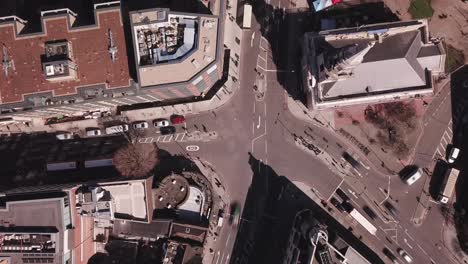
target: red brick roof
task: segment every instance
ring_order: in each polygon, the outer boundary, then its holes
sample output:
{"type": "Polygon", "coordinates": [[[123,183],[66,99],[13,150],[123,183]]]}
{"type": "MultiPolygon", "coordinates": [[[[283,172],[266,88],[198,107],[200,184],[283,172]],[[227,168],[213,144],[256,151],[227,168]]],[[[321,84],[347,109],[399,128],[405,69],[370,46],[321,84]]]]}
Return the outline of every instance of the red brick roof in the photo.
{"type": "MultiPolygon", "coordinates": [[[[69,95],[76,94],[76,88],[84,86],[107,83],[109,89],[129,85],[130,80],[123,27],[118,9],[113,10],[97,11],[96,26],[68,29],[68,22],[66,16],[44,18],[43,29],[44,33],[32,35],[21,35],[16,39],[13,24],[0,25],[0,44],[4,43],[14,64],[15,70],[10,69],[7,78],[0,66],[0,104],[23,101],[23,95],[52,91],[55,96],[69,95]],[[76,79],[51,82],[45,79],[42,68],[41,55],[45,54],[45,42],[56,40],[67,40],[71,45],[73,60],[77,67],[76,79]],[[118,50],[115,63],[111,59],[108,50],[109,43],[108,34],[109,28],[112,32],[114,43],[118,50]]],[[[0,58],[3,57],[0,49],[0,58]]]]}

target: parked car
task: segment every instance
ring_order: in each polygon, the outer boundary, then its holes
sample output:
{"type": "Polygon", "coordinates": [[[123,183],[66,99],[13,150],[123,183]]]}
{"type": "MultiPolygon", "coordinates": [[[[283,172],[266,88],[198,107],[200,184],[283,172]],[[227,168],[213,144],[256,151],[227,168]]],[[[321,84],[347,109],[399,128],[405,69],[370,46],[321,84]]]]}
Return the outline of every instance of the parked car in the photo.
{"type": "Polygon", "coordinates": [[[172,115],[170,119],[171,119],[171,123],[175,125],[176,124],[182,124],[186,122],[186,120],[184,116],[180,115],[172,115]]]}
{"type": "Polygon", "coordinates": [[[383,251],[384,255],[392,261],[392,263],[396,264],[398,263],[397,258],[388,248],[384,248],[383,251]]]}
{"type": "Polygon", "coordinates": [[[73,139],[74,135],[72,132],[61,132],[56,134],[56,138],[60,140],[66,140],[73,139]]]}
{"type": "Polygon", "coordinates": [[[457,159],[460,153],[460,149],[452,146],[450,149],[450,151],[448,157],[448,163],[454,163],[457,159]]]}
{"type": "Polygon", "coordinates": [[[95,136],[100,136],[102,133],[100,129],[96,128],[88,128],[86,131],[86,136],[90,137],[95,136]]]}
{"type": "Polygon", "coordinates": [[[167,126],[165,127],[160,127],[160,132],[162,135],[166,135],[173,134],[176,132],[176,128],[172,126],[167,126]]]}
{"type": "Polygon", "coordinates": [[[339,211],[344,212],[345,212],[345,209],[341,203],[334,197],[333,196],[330,200],[330,203],[334,205],[339,211]]]}
{"type": "Polygon", "coordinates": [[[345,202],[345,201],[349,201],[350,199],[345,193],[344,191],[339,188],[336,190],[336,194],[345,202]]]}
{"type": "Polygon", "coordinates": [[[347,213],[351,213],[349,212],[353,211],[354,207],[352,204],[347,201],[344,201],[342,204],[343,207],[347,213]]]}
{"type": "Polygon", "coordinates": [[[154,128],[155,127],[166,127],[170,125],[169,121],[165,119],[157,119],[153,121],[154,128]]]}
{"type": "Polygon", "coordinates": [[[389,202],[387,200],[384,204],[384,206],[393,217],[397,217],[398,212],[397,212],[396,208],[389,202]]]}
{"type": "Polygon", "coordinates": [[[375,219],[377,216],[377,215],[371,208],[366,205],[367,206],[363,206],[362,208],[363,210],[371,219],[375,219]]]}
{"type": "Polygon", "coordinates": [[[133,128],[136,129],[145,129],[149,127],[148,122],[144,121],[138,121],[133,123],[133,128]]]}
{"type": "Polygon", "coordinates": [[[129,130],[129,126],[126,124],[121,124],[123,125],[118,125],[107,127],[105,130],[106,134],[113,134],[125,132],[129,130]]]}
{"type": "Polygon", "coordinates": [[[406,184],[410,185],[414,184],[417,180],[421,178],[423,173],[421,169],[419,167],[415,167],[413,171],[412,171],[407,175],[406,176],[403,180],[406,184]]]}
{"type": "Polygon", "coordinates": [[[413,261],[412,257],[410,257],[406,251],[401,248],[400,247],[397,251],[400,256],[408,263],[412,263],[413,261]]]}

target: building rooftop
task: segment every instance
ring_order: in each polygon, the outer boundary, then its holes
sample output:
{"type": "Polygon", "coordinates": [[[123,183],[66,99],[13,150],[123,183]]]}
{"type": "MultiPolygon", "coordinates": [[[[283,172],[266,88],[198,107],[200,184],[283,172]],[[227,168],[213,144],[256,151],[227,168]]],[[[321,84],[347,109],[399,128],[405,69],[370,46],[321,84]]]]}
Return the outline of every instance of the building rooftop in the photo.
{"type": "Polygon", "coordinates": [[[171,12],[167,9],[150,9],[133,12],[130,14],[139,79],[139,82],[142,87],[173,83],[186,82],[202,71],[209,65],[216,60],[216,56],[218,31],[218,18],[214,16],[195,14],[171,12]]]}
{"type": "Polygon", "coordinates": [[[132,237],[152,238],[155,239],[159,237],[167,237],[170,231],[172,220],[154,220],[149,223],[141,223],[128,221],[116,220],[114,222],[113,231],[112,231],[115,236],[132,237]]]}
{"type": "Polygon", "coordinates": [[[49,263],[62,263],[66,259],[63,255],[69,253],[69,239],[67,226],[71,225],[70,216],[66,193],[63,193],[62,197],[56,197],[53,194],[50,198],[45,194],[41,194],[42,198],[32,199],[28,196],[17,195],[12,197],[8,195],[3,198],[4,202],[2,207],[0,207],[0,254],[10,256],[12,263],[34,263],[37,253],[41,253],[42,261],[49,263]]]}
{"type": "Polygon", "coordinates": [[[107,89],[126,87],[130,85],[130,80],[123,27],[119,8],[95,10],[96,25],[73,27],[76,18],[71,14],[47,15],[42,16],[42,32],[21,34],[21,23],[14,23],[8,22],[0,23],[0,37],[3,48],[3,58],[11,62],[7,70],[0,71],[0,103],[4,104],[32,100],[31,97],[52,93],[53,97],[71,95],[76,95],[80,88],[100,84],[105,85],[107,89]],[[113,61],[110,53],[110,46],[114,46],[118,50],[113,61]]]}
{"type": "Polygon", "coordinates": [[[356,28],[332,30],[317,33],[306,33],[304,47],[308,65],[310,82],[309,89],[315,89],[315,102],[336,101],[353,98],[356,103],[359,97],[368,97],[393,93],[395,97],[407,93],[430,93],[432,89],[432,75],[444,72],[445,51],[442,45],[436,41],[431,41],[428,36],[427,22],[423,20],[410,23],[391,23],[371,25],[356,28]]]}
{"type": "Polygon", "coordinates": [[[146,199],[147,194],[146,189],[146,180],[137,180],[135,181],[121,182],[105,183],[91,186],[87,186],[82,189],[79,195],[78,205],[80,208],[80,213],[84,215],[89,215],[98,218],[112,219],[119,219],[140,221],[149,222],[148,209],[148,205],[146,199]]]}

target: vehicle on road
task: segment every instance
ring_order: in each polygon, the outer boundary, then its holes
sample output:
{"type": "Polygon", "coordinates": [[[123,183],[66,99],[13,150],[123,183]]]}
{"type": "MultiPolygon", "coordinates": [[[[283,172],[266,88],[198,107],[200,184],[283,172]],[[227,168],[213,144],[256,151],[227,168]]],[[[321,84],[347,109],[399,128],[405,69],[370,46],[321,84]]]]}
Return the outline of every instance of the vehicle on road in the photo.
{"type": "Polygon", "coordinates": [[[148,122],[144,121],[138,121],[133,123],[133,128],[136,129],[145,129],[149,127],[148,122]]]}
{"type": "Polygon", "coordinates": [[[366,205],[362,207],[363,211],[373,220],[377,217],[377,215],[371,208],[366,205]]]}
{"type": "Polygon", "coordinates": [[[396,209],[390,202],[386,201],[385,203],[384,201],[384,206],[387,210],[393,217],[397,217],[397,215],[398,213],[396,209]]]}
{"type": "Polygon", "coordinates": [[[439,202],[444,204],[448,202],[452,195],[460,172],[458,169],[453,168],[449,168],[445,173],[443,182],[439,193],[438,200],[439,202]]]}
{"type": "Polygon", "coordinates": [[[415,167],[415,169],[406,175],[407,176],[403,178],[403,180],[406,184],[410,186],[415,183],[418,179],[420,179],[422,175],[422,171],[419,167],[415,167]]]}
{"type": "Polygon", "coordinates": [[[412,257],[410,257],[406,251],[401,248],[400,247],[397,251],[400,256],[408,263],[412,263],[413,261],[412,257]]]}
{"type": "Polygon", "coordinates": [[[157,119],[153,121],[154,128],[155,127],[166,127],[170,125],[169,121],[165,119],[157,119]]]}
{"type": "Polygon", "coordinates": [[[339,188],[336,190],[336,194],[344,201],[349,201],[350,199],[345,193],[344,191],[339,188]]]}
{"type": "Polygon", "coordinates": [[[73,139],[74,135],[72,132],[61,132],[56,134],[56,138],[60,140],[66,140],[73,139]]]}
{"type": "Polygon", "coordinates": [[[252,5],[248,4],[245,4],[243,10],[243,21],[242,26],[244,29],[248,29],[251,28],[252,14],[252,5]]]}
{"type": "Polygon", "coordinates": [[[105,130],[106,134],[114,134],[121,133],[125,132],[129,130],[129,126],[126,124],[121,124],[123,125],[118,125],[107,127],[105,130]]]}
{"type": "Polygon", "coordinates": [[[451,147],[450,150],[448,157],[448,163],[454,163],[457,159],[460,153],[460,149],[455,147],[451,147]]]}
{"type": "Polygon", "coordinates": [[[374,225],[367,220],[360,212],[355,209],[354,209],[349,213],[351,217],[352,217],[363,227],[370,233],[373,235],[376,235],[377,229],[374,225]]]}
{"type": "Polygon", "coordinates": [[[218,220],[217,225],[218,227],[222,227],[224,219],[224,211],[221,209],[219,209],[218,214],[218,220]]]}
{"type": "Polygon", "coordinates": [[[86,136],[90,137],[95,136],[100,136],[102,133],[100,129],[96,128],[87,128],[86,131],[86,136]]]}
{"type": "Polygon", "coordinates": [[[179,124],[184,124],[186,121],[185,117],[181,115],[172,115],[170,119],[172,124],[174,125],[179,124]]]}
{"type": "Polygon", "coordinates": [[[229,224],[237,224],[240,216],[240,207],[239,203],[235,202],[234,202],[230,204],[230,209],[229,224]]]}
{"type": "Polygon", "coordinates": [[[348,152],[344,152],[342,155],[342,156],[353,168],[357,168],[356,169],[360,167],[360,163],[350,154],[348,152]]]}
{"type": "Polygon", "coordinates": [[[393,264],[397,264],[398,263],[397,258],[388,248],[384,248],[382,252],[383,252],[385,256],[391,260],[393,264]]]}
{"type": "Polygon", "coordinates": [[[337,201],[339,200],[334,197],[333,196],[330,200],[330,203],[336,207],[339,211],[344,212],[346,211],[341,202],[337,201]]]}
{"type": "Polygon", "coordinates": [[[160,127],[160,132],[162,135],[166,135],[173,134],[176,132],[176,128],[172,126],[167,126],[165,127],[160,127]]]}

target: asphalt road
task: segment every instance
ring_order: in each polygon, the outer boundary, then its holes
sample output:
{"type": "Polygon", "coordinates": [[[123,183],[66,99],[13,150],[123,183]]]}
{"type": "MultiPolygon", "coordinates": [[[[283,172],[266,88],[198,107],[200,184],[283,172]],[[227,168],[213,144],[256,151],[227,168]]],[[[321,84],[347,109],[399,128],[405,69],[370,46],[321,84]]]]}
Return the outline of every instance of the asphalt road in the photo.
{"type": "MultiPolygon", "coordinates": [[[[403,184],[397,175],[386,174],[381,172],[377,165],[362,157],[346,142],[329,130],[297,119],[285,107],[288,94],[283,86],[297,87],[297,66],[291,58],[296,56],[297,46],[292,46],[299,33],[297,25],[302,19],[295,16],[288,21],[283,21],[281,16],[268,21],[274,21],[269,27],[270,41],[262,37],[265,30],[254,20],[251,30],[244,30],[241,58],[240,88],[230,101],[216,111],[187,116],[186,130],[190,133],[197,130],[217,133],[217,137],[195,142],[188,137],[175,136],[169,140],[159,140],[159,146],[174,154],[190,154],[211,163],[216,170],[229,194],[229,199],[243,204],[252,179],[252,170],[248,162],[250,153],[260,161],[272,167],[278,175],[282,175],[293,181],[300,181],[316,191],[325,200],[329,200],[338,186],[347,192],[358,209],[365,205],[371,206],[380,216],[372,221],[379,230],[375,238],[363,230],[357,231],[372,243],[371,247],[380,254],[383,248],[387,247],[396,254],[397,248],[403,248],[415,259],[415,263],[453,263],[442,244],[441,237],[443,216],[439,209],[429,211],[430,220],[417,227],[411,221],[424,184],[423,180],[410,187],[403,184]],[[294,144],[294,135],[310,139],[337,160],[340,160],[344,151],[355,153],[357,158],[364,166],[344,178],[330,171],[329,166],[309,152],[305,151],[294,144]],[[387,200],[391,201],[399,211],[397,217],[393,217],[384,210],[381,203],[387,200]],[[259,99],[252,86],[260,82],[264,83],[265,95],[259,99]],[[186,146],[197,146],[195,151],[188,151],[186,146]],[[262,69],[253,70],[260,64],[262,69]],[[282,58],[274,57],[281,53],[282,58]]],[[[423,167],[428,166],[437,148],[433,143],[441,141],[451,119],[449,89],[444,89],[429,106],[428,113],[429,117],[424,121],[425,131],[420,140],[416,152],[414,163],[423,167]]],[[[218,244],[214,251],[213,263],[229,263],[231,251],[235,241],[238,226],[225,224],[217,240],[218,244]]],[[[155,130],[147,130],[147,135],[159,138],[155,130]]],[[[271,0],[270,5],[280,6],[280,0],[271,0]]],[[[287,6],[290,2],[282,1],[281,6],[287,6]]],[[[349,218],[343,217],[343,221],[350,222],[349,218]]],[[[183,134],[184,130],[179,127],[178,131],[183,134]]],[[[267,24],[263,19],[259,21],[267,24]]]]}

